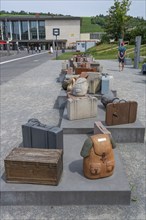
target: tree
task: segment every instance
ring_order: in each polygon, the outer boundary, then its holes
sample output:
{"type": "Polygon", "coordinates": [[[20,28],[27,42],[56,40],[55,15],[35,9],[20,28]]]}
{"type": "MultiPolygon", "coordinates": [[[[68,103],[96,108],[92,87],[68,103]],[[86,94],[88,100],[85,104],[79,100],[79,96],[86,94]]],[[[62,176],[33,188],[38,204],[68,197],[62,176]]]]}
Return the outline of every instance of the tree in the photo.
{"type": "Polygon", "coordinates": [[[108,12],[109,12],[109,16],[107,18],[106,27],[105,25],[106,31],[111,37],[116,39],[117,41],[119,38],[123,38],[124,40],[124,35],[126,27],[127,21],[128,23],[128,18],[127,13],[129,10],[131,4],[131,0],[124,0],[120,1],[118,0],[114,0],[114,6],[111,6],[111,7],[108,12]]]}

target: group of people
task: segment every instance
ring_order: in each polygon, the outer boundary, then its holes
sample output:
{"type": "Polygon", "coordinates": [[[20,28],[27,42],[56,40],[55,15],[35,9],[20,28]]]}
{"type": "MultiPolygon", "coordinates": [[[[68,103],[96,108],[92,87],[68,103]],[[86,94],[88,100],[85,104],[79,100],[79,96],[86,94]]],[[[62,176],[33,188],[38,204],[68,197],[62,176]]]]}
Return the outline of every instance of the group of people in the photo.
{"type": "Polygon", "coordinates": [[[40,46],[36,47],[38,46],[33,47],[32,45],[32,47],[28,46],[27,49],[29,55],[31,49],[32,52],[32,54],[34,50],[37,54],[38,51],[40,54],[41,50],[41,47],[40,46]]]}

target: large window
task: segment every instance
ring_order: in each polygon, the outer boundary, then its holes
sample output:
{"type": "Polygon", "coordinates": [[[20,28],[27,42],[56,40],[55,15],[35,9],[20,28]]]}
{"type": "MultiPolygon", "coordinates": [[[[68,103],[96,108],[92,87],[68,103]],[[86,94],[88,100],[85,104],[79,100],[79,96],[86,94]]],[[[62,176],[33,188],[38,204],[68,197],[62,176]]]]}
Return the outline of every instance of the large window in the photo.
{"type": "Polygon", "coordinates": [[[28,40],[28,22],[26,21],[21,21],[21,40],[28,40]]]}
{"type": "Polygon", "coordinates": [[[45,39],[45,21],[39,21],[38,23],[39,35],[39,39],[45,39]]]}
{"type": "Polygon", "coordinates": [[[2,30],[1,31],[3,35],[3,39],[6,40],[7,40],[11,37],[10,30],[10,22],[8,21],[3,21],[2,24],[1,28],[2,30]]]}
{"type": "Polygon", "coordinates": [[[3,25],[1,21],[0,22],[0,40],[4,39],[3,38],[3,25]]]}
{"type": "Polygon", "coordinates": [[[30,21],[30,39],[32,40],[33,39],[37,39],[37,22],[35,21],[30,21]]]}
{"type": "Polygon", "coordinates": [[[15,40],[19,40],[20,39],[19,34],[19,25],[18,21],[12,21],[12,39],[15,40]]]}

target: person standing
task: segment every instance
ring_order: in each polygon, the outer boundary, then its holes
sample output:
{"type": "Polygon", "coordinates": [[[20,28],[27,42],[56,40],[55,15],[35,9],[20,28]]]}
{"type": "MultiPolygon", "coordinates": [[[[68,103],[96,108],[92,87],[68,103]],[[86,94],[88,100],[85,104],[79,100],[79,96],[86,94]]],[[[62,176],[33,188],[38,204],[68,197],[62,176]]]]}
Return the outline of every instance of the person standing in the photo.
{"type": "Polygon", "coordinates": [[[37,46],[35,46],[35,51],[37,54],[37,46]]]}
{"type": "Polygon", "coordinates": [[[30,49],[30,47],[28,45],[27,50],[29,55],[30,49]]]}
{"type": "Polygon", "coordinates": [[[50,53],[53,54],[53,47],[51,45],[50,49],[50,53]]]}
{"type": "Polygon", "coordinates": [[[38,47],[39,53],[41,52],[41,46],[38,47]]]}
{"type": "Polygon", "coordinates": [[[118,53],[119,67],[119,71],[123,71],[124,67],[125,58],[126,54],[126,49],[124,45],[124,42],[122,42],[118,49],[118,53]]]}

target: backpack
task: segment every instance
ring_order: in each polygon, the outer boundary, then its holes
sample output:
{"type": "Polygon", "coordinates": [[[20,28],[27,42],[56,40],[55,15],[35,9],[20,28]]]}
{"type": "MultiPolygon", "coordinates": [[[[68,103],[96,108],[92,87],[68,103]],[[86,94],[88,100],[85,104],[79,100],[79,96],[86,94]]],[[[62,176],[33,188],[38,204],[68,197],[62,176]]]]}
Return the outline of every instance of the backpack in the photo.
{"type": "Polygon", "coordinates": [[[114,168],[115,167],[114,154],[112,147],[112,146],[109,135],[107,134],[97,134],[90,137],[85,141],[81,151],[80,154],[83,158],[83,172],[85,177],[91,179],[97,179],[110,176],[113,174],[114,168]]]}

